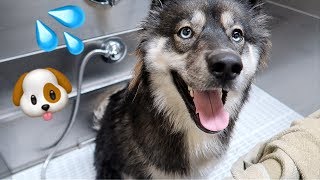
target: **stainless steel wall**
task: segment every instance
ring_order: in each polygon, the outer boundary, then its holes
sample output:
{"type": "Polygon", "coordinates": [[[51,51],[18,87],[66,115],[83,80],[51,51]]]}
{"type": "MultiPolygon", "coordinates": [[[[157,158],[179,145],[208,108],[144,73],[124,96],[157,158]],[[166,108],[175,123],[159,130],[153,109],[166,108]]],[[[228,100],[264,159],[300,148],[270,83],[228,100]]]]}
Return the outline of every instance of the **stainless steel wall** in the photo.
{"type": "Polygon", "coordinates": [[[37,19],[41,20],[55,30],[59,36],[59,43],[60,45],[64,44],[63,37],[63,31],[71,32],[77,36],[85,40],[101,36],[112,33],[124,31],[138,27],[139,23],[145,16],[148,10],[149,2],[151,0],[120,0],[118,4],[113,7],[98,5],[87,0],[0,0],[0,62],[3,61],[14,58],[16,56],[22,55],[39,50],[35,37],[35,23],[37,19]],[[86,14],[86,22],[81,28],[75,29],[69,29],[64,27],[47,14],[48,11],[65,5],[76,5],[82,8],[86,14]]]}
{"type": "MultiPolygon", "coordinates": [[[[19,76],[25,72],[39,68],[52,67],[61,71],[75,84],[80,62],[89,51],[100,47],[101,43],[111,37],[116,36],[121,38],[128,48],[128,53],[123,61],[115,64],[106,64],[100,56],[95,57],[89,62],[85,73],[84,84],[84,94],[76,123],[66,141],[60,149],[60,152],[65,152],[80,145],[87,140],[94,138],[95,133],[90,127],[92,110],[97,103],[97,99],[107,91],[113,88],[115,84],[130,78],[131,71],[135,63],[134,51],[137,43],[137,28],[148,12],[150,0],[122,0],[114,7],[97,5],[87,0],[0,0],[0,7],[0,179],[43,161],[49,151],[42,149],[55,141],[61,134],[68,122],[70,116],[73,99],[71,98],[68,106],[61,112],[55,114],[52,122],[44,122],[39,118],[30,118],[23,114],[19,108],[14,106],[11,101],[11,94],[15,83],[19,76]],[[80,29],[69,29],[62,26],[46,13],[50,10],[65,5],[78,5],[86,12],[86,22],[80,29]],[[35,22],[38,18],[55,30],[59,37],[59,49],[49,53],[39,50],[35,37],[35,22]],[[85,40],[85,49],[83,53],[77,56],[71,55],[64,46],[63,31],[69,32],[85,40]]],[[[75,95],[73,90],[71,97],[75,95]]]]}

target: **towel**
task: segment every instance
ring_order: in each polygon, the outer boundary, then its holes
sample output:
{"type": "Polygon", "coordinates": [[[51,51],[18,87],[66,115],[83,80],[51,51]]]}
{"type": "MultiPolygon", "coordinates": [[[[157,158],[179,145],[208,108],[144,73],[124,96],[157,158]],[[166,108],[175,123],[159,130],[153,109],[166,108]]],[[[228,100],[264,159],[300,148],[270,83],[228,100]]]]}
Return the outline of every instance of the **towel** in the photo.
{"type": "Polygon", "coordinates": [[[264,143],[258,145],[249,153],[238,160],[232,167],[231,172],[234,179],[320,179],[320,110],[305,119],[293,122],[290,128],[264,143]]]}

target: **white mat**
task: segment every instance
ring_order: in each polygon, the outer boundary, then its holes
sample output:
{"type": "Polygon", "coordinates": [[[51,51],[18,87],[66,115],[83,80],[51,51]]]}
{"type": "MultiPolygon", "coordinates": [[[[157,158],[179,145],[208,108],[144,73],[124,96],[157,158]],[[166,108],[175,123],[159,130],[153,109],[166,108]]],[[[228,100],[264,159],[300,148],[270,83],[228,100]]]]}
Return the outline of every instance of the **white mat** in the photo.
{"type": "MultiPolygon", "coordinates": [[[[232,164],[241,156],[249,151],[257,143],[268,139],[283,130],[289,127],[292,121],[301,118],[302,116],[298,114],[259,88],[254,86],[251,95],[250,99],[241,114],[234,133],[229,149],[226,155],[219,165],[214,168],[210,179],[222,179],[225,177],[230,176],[230,169],[232,164]]],[[[71,152],[61,156],[51,161],[47,174],[48,179],[95,179],[95,173],[93,165],[93,158],[94,146],[93,144],[71,152]]],[[[12,179],[21,180],[25,179],[27,180],[34,179],[32,180],[40,179],[40,175],[41,165],[38,165],[29,169],[16,174],[12,176],[12,179]]]]}

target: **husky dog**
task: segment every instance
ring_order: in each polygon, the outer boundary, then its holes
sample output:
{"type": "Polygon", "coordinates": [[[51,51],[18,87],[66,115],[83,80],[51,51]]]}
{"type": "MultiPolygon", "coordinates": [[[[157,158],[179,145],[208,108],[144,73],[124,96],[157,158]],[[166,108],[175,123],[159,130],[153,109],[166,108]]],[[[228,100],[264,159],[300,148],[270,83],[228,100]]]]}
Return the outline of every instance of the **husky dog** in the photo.
{"type": "Polygon", "coordinates": [[[94,112],[96,124],[99,130],[96,140],[95,159],[95,165],[98,179],[117,178],[181,178],[204,177],[210,172],[209,165],[216,164],[227,149],[236,120],[241,109],[248,97],[251,85],[257,71],[266,63],[271,47],[270,36],[267,26],[267,17],[263,12],[261,3],[254,1],[234,0],[153,0],[149,14],[142,26],[140,42],[137,48],[137,62],[132,79],[125,88],[113,94],[102,102],[99,108],[94,112]]]}

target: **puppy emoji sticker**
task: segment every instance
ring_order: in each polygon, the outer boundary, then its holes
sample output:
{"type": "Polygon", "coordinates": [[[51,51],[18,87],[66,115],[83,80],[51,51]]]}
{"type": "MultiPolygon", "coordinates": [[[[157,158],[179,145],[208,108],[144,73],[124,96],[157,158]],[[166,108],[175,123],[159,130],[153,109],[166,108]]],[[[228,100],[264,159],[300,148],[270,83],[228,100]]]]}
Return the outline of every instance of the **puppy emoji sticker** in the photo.
{"type": "Polygon", "coordinates": [[[23,112],[27,115],[31,117],[38,117],[42,116],[45,121],[50,121],[53,117],[53,113],[57,112],[61,110],[67,105],[68,99],[68,95],[72,90],[72,86],[70,82],[64,74],[55,69],[51,68],[47,68],[45,69],[37,69],[22,75],[20,77],[16,83],[13,91],[12,100],[14,105],[20,106],[23,112]]]}

